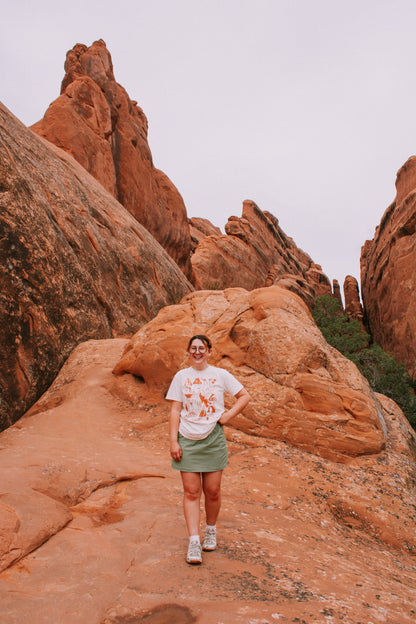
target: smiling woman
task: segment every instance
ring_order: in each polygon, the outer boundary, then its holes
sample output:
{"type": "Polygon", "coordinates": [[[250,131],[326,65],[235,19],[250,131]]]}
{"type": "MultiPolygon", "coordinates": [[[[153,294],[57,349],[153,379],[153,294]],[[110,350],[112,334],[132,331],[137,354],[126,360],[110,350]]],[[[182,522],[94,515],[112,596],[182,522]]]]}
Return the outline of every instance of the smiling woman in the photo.
{"type": "Polygon", "coordinates": [[[181,472],[184,492],[184,513],[189,536],[187,563],[202,563],[201,550],[211,551],[216,548],[216,521],[220,510],[221,500],[221,482],[222,472],[228,462],[227,447],[223,427],[228,421],[242,411],[249,401],[250,396],[241,383],[226,370],[209,365],[212,346],[208,337],[204,335],[195,335],[190,339],[187,351],[191,367],[176,372],[167,394],[166,398],[172,401],[170,420],[170,448],[173,468],[181,472]],[[200,501],[203,490],[205,501],[206,525],[204,540],[201,548],[199,533],[200,519],[200,501]],[[230,410],[226,410],[224,404],[224,392],[232,394],[237,400],[230,410]]]}

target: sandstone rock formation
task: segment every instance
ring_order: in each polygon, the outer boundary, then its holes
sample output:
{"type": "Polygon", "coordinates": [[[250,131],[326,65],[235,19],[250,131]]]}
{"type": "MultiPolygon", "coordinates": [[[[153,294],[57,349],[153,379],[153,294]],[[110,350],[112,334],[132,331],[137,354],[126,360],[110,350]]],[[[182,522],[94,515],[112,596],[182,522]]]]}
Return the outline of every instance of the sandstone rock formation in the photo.
{"type": "Polygon", "coordinates": [[[334,296],[338,301],[342,310],[343,308],[343,304],[341,296],[340,287],[338,281],[339,280],[334,279],[333,282],[333,294],[334,296]]]}
{"type": "Polygon", "coordinates": [[[241,287],[248,290],[277,283],[299,294],[309,306],[313,308],[313,302],[316,297],[325,293],[331,293],[331,286],[327,277],[323,274],[320,266],[315,264],[308,255],[296,246],[292,239],[286,236],[279,226],[278,219],[268,212],[262,212],[254,202],[246,200],[243,204],[242,218],[230,217],[225,227],[226,235],[213,235],[203,238],[191,258],[194,275],[194,283],[197,289],[221,289],[231,287],[241,287]]]}
{"type": "Polygon", "coordinates": [[[207,333],[215,345],[211,362],[220,364],[238,377],[247,388],[253,398],[243,414],[234,419],[233,426],[246,433],[270,439],[280,440],[307,451],[338,462],[345,462],[356,456],[380,453],[385,445],[381,408],[367,382],[359,373],[354,364],[328,345],[314,323],[306,306],[299,297],[277,285],[248,292],[243,289],[229,289],[222,292],[199,291],[186,296],[180,304],[165,308],[133,337],[114,372],[118,374],[128,372],[142,379],[150,387],[158,389],[164,394],[173,375],[183,362],[188,338],[194,334],[207,333]]]}
{"type": "MultiPolygon", "coordinates": [[[[338,464],[273,439],[244,433],[231,426],[225,428],[231,458],[223,480],[223,503],[218,525],[218,550],[205,554],[198,570],[184,563],[187,540],[183,517],[180,476],[170,468],[167,422],[169,406],[164,400],[132,375],[116,377],[110,373],[128,341],[116,339],[86,342],[75,349],[53,385],[25,417],[0,435],[0,565],[1,622],[52,624],[198,623],[229,622],[236,624],[284,622],[414,624],[415,614],[415,462],[409,447],[416,439],[395,403],[378,396],[386,425],[386,448],[379,453],[354,459],[347,464],[338,464]]],[[[291,295],[287,301],[296,310],[300,306],[291,295]]],[[[260,384],[256,399],[262,407],[260,384]]],[[[218,301],[222,295],[210,295],[211,301],[218,301]]],[[[271,396],[263,402],[267,411],[271,396]]]]}
{"type": "Polygon", "coordinates": [[[202,239],[210,235],[221,236],[222,233],[220,229],[212,224],[208,219],[198,217],[194,217],[187,220],[189,221],[192,244],[192,252],[194,252],[197,246],[202,239]]]}
{"type": "Polygon", "coordinates": [[[35,132],[69,153],[107,189],[161,244],[174,259],[189,278],[191,269],[190,262],[191,240],[186,211],[181,195],[166,175],[154,167],[147,137],[148,124],[144,113],[115,80],[111,56],[103,40],[98,40],[89,47],[78,43],[67,54],[65,65],[65,76],[62,82],[61,95],[49,107],[43,119],[31,127],[35,132]]]}
{"type": "Polygon", "coordinates": [[[361,280],[362,296],[365,314],[374,340],[386,350],[392,352],[406,367],[412,376],[416,375],[416,157],[412,156],[398,172],[396,182],[396,199],[386,210],[372,240],[365,243],[361,253],[361,280]]]}
{"type": "Polygon", "coordinates": [[[352,276],[346,276],[343,287],[345,304],[345,312],[347,316],[353,319],[357,320],[362,323],[363,321],[363,311],[360,299],[358,283],[356,279],[352,276]]]}
{"type": "Polygon", "coordinates": [[[206,219],[188,219],[182,197],[167,176],[154,167],[147,139],[147,121],[143,112],[115,80],[111,57],[103,41],[99,40],[89,47],[78,43],[68,52],[60,97],[51,104],[42,120],[31,127],[34,131],[69,153],[112,193],[163,246],[197,288],[219,289],[236,286],[252,289],[277,282],[300,295],[312,309],[315,297],[331,291],[330,282],[318,266],[284,234],[273,215],[261,212],[253,202],[244,201],[242,218],[231,217],[226,227],[226,236],[206,219]]]}
{"type": "Polygon", "coordinates": [[[7,427],[25,411],[50,384],[60,367],[76,344],[89,338],[100,338],[133,333],[163,306],[178,300],[193,288],[174,262],[146,230],[98,183],[77,163],[61,150],[41,139],[25,127],[6,109],[0,106],[0,275],[1,279],[0,336],[1,361],[0,368],[0,429],[7,427]]]}

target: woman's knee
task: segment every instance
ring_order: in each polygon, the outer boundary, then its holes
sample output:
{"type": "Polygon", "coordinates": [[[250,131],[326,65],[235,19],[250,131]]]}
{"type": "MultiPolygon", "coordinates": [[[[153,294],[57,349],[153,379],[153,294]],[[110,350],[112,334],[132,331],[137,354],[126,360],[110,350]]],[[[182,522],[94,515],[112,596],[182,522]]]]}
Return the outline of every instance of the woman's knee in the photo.
{"type": "Polygon", "coordinates": [[[205,497],[212,500],[216,500],[220,497],[221,489],[221,480],[222,472],[217,472],[215,473],[205,473],[203,476],[203,489],[205,497]]]}
{"type": "Polygon", "coordinates": [[[196,482],[192,482],[190,483],[185,483],[183,484],[184,490],[184,496],[189,500],[195,500],[200,499],[202,491],[201,483],[196,482]]]}
{"type": "Polygon", "coordinates": [[[204,484],[204,494],[205,498],[207,498],[211,500],[218,500],[220,497],[221,492],[221,488],[220,484],[204,484]]]}

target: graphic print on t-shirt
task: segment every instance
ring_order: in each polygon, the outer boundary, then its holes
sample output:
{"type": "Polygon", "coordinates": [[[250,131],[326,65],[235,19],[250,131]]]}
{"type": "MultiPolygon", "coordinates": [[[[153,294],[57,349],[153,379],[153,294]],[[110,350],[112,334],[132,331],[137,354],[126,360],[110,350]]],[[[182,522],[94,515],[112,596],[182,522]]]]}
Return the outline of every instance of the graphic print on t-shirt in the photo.
{"type": "Polygon", "coordinates": [[[215,409],[215,402],[214,385],[217,379],[209,379],[196,377],[193,380],[189,378],[185,379],[184,389],[185,401],[184,408],[188,415],[209,419],[208,414],[214,413],[215,409]]]}

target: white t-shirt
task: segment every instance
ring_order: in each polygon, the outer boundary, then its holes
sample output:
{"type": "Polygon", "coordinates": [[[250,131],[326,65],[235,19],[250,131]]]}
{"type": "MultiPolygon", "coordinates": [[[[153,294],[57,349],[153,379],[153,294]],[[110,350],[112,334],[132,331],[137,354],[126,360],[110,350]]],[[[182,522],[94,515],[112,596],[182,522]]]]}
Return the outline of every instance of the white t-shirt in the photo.
{"type": "Polygon", "coordinates": [[[217,422],[225,410],[224,403],[224,392],[228,392],[234,396],[243,388],[242,384],[230,373],[224,369],[208,365],[204,370],[197,370],[191,367],[178,371],[172,381],[166,396],[167,399],[182,402],[182,408],[180,416],[179,433],[188,439],[197,440],[206,438],[213,430],[217,422]]]}

